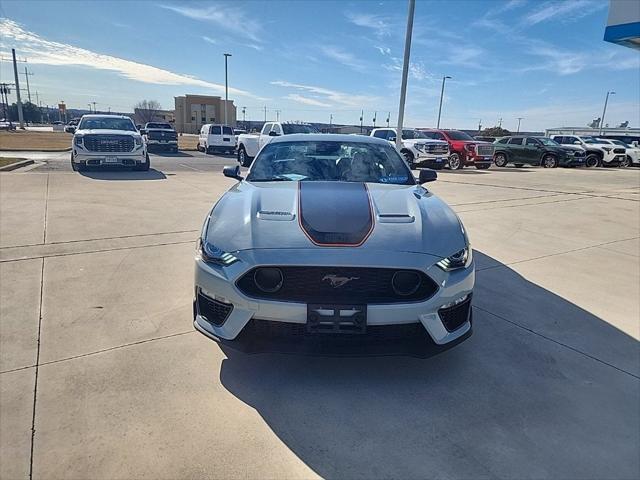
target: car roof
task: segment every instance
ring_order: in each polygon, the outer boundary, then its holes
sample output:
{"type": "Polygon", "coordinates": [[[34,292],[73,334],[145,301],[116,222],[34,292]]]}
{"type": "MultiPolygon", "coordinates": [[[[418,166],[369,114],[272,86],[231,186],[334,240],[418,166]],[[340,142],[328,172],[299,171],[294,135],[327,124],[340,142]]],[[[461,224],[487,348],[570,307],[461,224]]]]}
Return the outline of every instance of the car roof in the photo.
{"type": "Polygon", "coordinates": [[[86,114],[81,117],[82,118],[90,118],[88,119],[95,118],[106,118],[104,117],[114,118],[127,119],[131,120],[132,119],[128,116],[124,115],[106,114],[86,114]]]}
{"type": "Polygon", "coordinates": [[[388,145],[390,143],[386,140],[365,135],[339,134],[319,134],[291,134],[277,137],[273,137],[270,143],[297,142],[320,141],[325,141],[344,142],[370,144],[388,145]]]}

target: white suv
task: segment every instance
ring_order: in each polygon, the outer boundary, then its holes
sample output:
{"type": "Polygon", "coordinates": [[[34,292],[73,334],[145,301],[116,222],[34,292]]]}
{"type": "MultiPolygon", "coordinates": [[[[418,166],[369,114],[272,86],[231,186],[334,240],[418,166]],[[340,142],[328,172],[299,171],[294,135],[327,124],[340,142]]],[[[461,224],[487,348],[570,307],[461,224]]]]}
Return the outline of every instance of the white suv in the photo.
{"type": "MultiPolygon", "coordinates": [[[[426,167],[438,170],[443,168],[446,164],[449,156],[449,146],[448,142],[441,140],[436,140],[429,138],[421,132],[413,129],[402,129],[402,145],[400,151],[411,168],[426,167]]],[[[388,140],[390,143],[395,144],[396,138],[396,129],[390,128],[380,128],[372,130],[370,136],[388,140]]]]}
{"type": "Polygon", "coordinates": [[[74,134],[72,142],[71,167],[76,172],[88,166],[130,166],[136,170],[149,171],[150,163],[145,143],[130,117],[119,115],[83,115],[74,134]]]}
{"type": "Polygon", "coordinates": [[[620,147],[625,149],[625,153],[627,158],[625,164],[621,164],[621,166],[640,165],[640,149],[639,147],[627,144],[626,143],[616,139],[608,139],[598,138],[597,140],[604,143],[620,147]]]}
{"type": "Polygon", "coordinates": [[[581,145],[586,151],[586,155],[585,163],[587,167],[620,165],[623,166],[626,161],[626,157],[625,148],[614,145],[608,143],[604,143],[594,137],[571,135],[550,135],[551,139],[562,145],[581,145]]]}

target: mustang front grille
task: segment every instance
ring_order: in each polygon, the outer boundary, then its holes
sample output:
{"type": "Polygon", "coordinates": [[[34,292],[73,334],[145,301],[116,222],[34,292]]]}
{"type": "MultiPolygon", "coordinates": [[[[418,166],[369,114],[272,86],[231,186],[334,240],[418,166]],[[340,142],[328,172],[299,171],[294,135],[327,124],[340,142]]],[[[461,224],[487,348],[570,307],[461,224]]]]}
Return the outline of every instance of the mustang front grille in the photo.
{"type": "Polygon", "coordinates": [[[494,146],[490,144],[477,144],[476,147],[477,154],[481,156],[493,156],[494,150],[494,146]]]}
{"type": "Polygon", "coordinates": [[[131,152],[134,147],[134,142],[133,137],[126,135],[85,135],[83,138],[84,147],[89,151],[95,152],[120,153],[131,152]]]}
{"type": "Polygon", "coordinates": [[[304,303],[369,304],[402,303],[423,301],[431,297],[438,289],[437,284],[424,273],[416,270],[403,270],[388,268],[346,267],[292,266],[281,266],[279,267],[263,267],[271,270],[279,269],[282,275],[282,281],[277,285],[277,289],[262,289],[255,283],[256,273],[261,267],[257,267],[244,274],[235,284],[248,297],[279,301],[304,303]]]}

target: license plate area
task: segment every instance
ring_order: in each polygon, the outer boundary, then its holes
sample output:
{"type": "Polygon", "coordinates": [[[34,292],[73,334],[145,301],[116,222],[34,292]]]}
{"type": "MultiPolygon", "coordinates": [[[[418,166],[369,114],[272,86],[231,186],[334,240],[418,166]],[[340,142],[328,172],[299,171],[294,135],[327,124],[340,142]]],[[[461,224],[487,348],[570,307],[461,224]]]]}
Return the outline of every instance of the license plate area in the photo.
{"type": "Polygon", "coordinates": [[[104,161],[106,163],[119,163],[119,159],[116,157],[106,157],[104,161]]]}
{"type": "Polygon", "coordinates": [[[361,305],[307,304],[307,333],[330,334],[365,334],[367,326],[367,305],[361,305]]]}

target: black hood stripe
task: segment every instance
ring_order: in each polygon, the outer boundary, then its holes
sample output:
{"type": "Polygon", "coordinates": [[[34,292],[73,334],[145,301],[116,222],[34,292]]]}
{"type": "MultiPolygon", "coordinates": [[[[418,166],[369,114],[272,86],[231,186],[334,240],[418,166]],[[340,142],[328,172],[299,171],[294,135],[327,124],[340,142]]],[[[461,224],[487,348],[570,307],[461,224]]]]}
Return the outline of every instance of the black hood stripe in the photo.
{"type": "Polygon", "coordinates": [[[324,246],[347,246],[354,247],[362,245],[372,232],[374,225],[373,209],[366,183],[343,182],[299,181],[298,216],[300,226],[307,236],[314,244],[324,246]]]}

